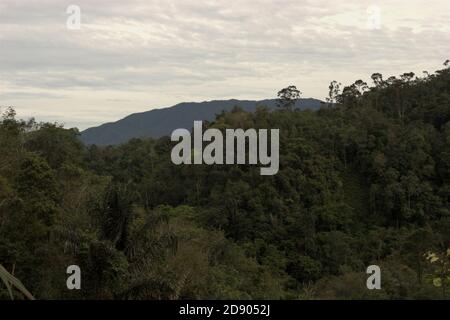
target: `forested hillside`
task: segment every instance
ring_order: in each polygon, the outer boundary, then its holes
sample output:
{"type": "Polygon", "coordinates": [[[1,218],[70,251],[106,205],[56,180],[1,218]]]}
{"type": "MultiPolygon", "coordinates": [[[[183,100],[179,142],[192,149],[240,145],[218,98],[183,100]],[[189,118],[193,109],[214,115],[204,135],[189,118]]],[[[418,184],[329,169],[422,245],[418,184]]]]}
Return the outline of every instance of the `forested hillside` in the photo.
{"type": "MultiPolygon", "coordinates": [[[[173,144],[168,136],[157,139],[135,139],[116,147],[82,146],[75,129],[67,130],[53,124],[18,121],[12,109],[6,110],[0,125],[0,265],[20,280],[36,298],[45,299],[225,299],[440,299],[449,297],[450,199],[450,68],[446,69],[419,78],[410,73],[384,80],[381,74],[374,74],[371,86],[360,80],[340,91],[335,81],[330,86],[329,104],[317,112],[282,109],[271,111],[262,107],[251,113],[237,107],[220,115],[207,126],[217,128],[280,128],[280,172],[274,176],[260,176],[258,166],[236,165],[202,166],[174,166],[169,158],[173,144]],[[68,291],[66,285],[66,267],[74,263],[82,269],[82,290],[68,291]],[[365,269],[371,264],[380,265],[382,274],[382,290],[367,290],[365,269]]],[[[9,299],[8,292],[0,281],[0,298],[9,299]]]]}
{"type": "MultiPolygon", "coordinates": [[[[168,108],[155,109],[140,113],[132,114],[122,119],[115,122],[103,124],[97,127],[89,128],[81,132],[80,138],[86,146],[95,144],[99,146],[114,145],[127,142],[133,138],[158,138],[169,135],[175,130],[180,128],[191,129],[193,122],[197,120],[211,121],[215,119],[216,114],[225,111],[230,111],[237,105],[246,111],[253,112],[259,104],[274,110],[277,106],[277,99],[272,99],[268,100],[257,101],[241,100],[225,100],[209,101],[198,103],[181,103],[168,108]]],[[[321,106],[321,100],[311,99],[300,99],[296,104],[296,108],[302,110],[318,110],[321,106]]]]}

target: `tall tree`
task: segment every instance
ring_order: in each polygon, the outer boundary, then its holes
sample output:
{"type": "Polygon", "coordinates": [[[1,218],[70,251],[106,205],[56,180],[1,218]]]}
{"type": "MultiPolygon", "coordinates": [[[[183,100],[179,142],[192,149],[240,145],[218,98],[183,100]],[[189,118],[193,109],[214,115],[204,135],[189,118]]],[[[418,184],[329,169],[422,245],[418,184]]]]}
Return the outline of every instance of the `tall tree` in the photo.
{"type": "Polygon", "coordinates": [[[336,104],[340,91],[341,83],[339,83],[336,81],[332,81],[328,87],[329,91],[328,97],[326,99],[327,103],[328,101],[329,106],[332,106],[335,102],[336,104]]]}
{"type": "Polygon", "coordinates": [[[281,109],[292,111],[295,107],[297,102],[300,98],[302,93],[298,90],[296,86],[292,85],[288,87],[283,89],[278,92],[278,104],[277,102],[278,107],[283,108],[281,109]]]}

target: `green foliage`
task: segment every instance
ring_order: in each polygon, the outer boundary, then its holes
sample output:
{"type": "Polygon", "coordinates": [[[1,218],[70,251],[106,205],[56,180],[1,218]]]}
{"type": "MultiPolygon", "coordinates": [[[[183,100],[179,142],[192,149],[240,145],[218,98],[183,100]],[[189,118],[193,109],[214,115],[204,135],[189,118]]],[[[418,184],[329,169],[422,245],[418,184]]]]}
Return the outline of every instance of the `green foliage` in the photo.
{"type": "MultiPolygon", "coordinates": [[[[221,130],[228,128],[280,128],[280,172],[274,176],[260,176],[258,168],[247,165],[213,166],[174,166],[170,160],[171,142],[169,138],[134,140],[118,146],[101,147],[80,145],[77,130],[67,130],[55,124],[40,124],[15,120],[15,110],[7,109],[0,123],[0,262],[7,270],[11,270],[38,299],[422,299],[447,299],[448,277],[448,249],[450,242],[450,68],[420,78],[408,73],[385,80],[381,74],[372,74],[373,88],[360,79],[340,92],[340,83],[331,83],[328,107],[315,112],[290,110],[301,93],[293,86],[280,91],[281,110],[271,111],[261,106],[252,114],[237,107],[221,114],[207,126],[221,130]],[[83,290],[69,292],[65,286],[67,265],[78,264],[83,271],[83,290]],[[372,264],[380,265],[382,272],[382,290],[367,290],[365,268],[372,264]]],[[[22,286],[1,269],[0,274],[6,286],[0,297],[9,299],[11,283],[24,293],[22,286]]]]}
{"type": "Polygon", "coordinates": [[[431,282],[434,286],[438,288],[442,288],[442,297],[443,299],[447,298],[447,292],[450,285],[450,246],[445,252],[441,253],[437,253],[429,252],[425,255],[427,260],[432,266],[432,273],[429,274],[427,280],[431,282]]]}

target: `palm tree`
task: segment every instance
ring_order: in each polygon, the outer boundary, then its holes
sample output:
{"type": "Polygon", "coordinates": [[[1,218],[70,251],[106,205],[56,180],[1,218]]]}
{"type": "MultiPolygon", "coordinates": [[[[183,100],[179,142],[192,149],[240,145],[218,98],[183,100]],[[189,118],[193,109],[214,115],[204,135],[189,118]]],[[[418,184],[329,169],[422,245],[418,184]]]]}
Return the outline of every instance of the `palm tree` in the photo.
{"type": "Polygon", "coordinates": [[[25,287],[21,282],[21,281],[16,278],[11,274],[1,265],[0,266],[0,278],[6,287],[10,296],[11,300],[14,300],[13,289],[15,289],[22,293],[24,296],[30,300],[36,300],[33,296],[25,287]]]}

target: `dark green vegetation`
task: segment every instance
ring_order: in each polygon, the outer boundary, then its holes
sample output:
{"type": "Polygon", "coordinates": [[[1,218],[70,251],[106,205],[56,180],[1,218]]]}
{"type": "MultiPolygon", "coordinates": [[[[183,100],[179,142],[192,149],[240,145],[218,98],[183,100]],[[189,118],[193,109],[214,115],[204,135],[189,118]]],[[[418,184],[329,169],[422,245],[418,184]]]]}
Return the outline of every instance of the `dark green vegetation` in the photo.
{"type": "MultiPolygon", "coordinates": [[[[262,107],[251,113],[238,108],[220,115],[209,125],[218,128],[280,128],[280,172],[274,176],[260,176],[258,166],[174,166],[170,160],[170,152],[173,145],[168,137],[144,140],[134,139],[123,145],[106,147],[85,147],[77,140],[77,130],[66,130],[54,125],[17,121],[12,111],[6,112],[0,125],[0,264],[20,280],[36,298],[159,299],[237,298],[312,299],[328,298],[335,299],[448,299],[448,250],[450,242],[450,68],[422,78],[409,74],[386,80],[375,73],[373,88],[359,80],[336,95],[338,83],[331,84],[329,102],[337,101],[337,105],[314,112],[285,109],[270,112],[262,107]],[[80,265],[82,272],[82,291],[69,291],[66,287],[66,267],[72,264],[80,265]],[[365,269],[372,264],[380,265],[382,272],[382,290],[367,291],[365,269]]],[[[0,297],[9,299],[8,291],[0,289],[0,297]]]]}
{"type": "MultiPolygon", "coordinates": [[[[114,145],[127,142],[133,138],[157,138],[170,135],[175,129],[184,128],[190,130],[195,120],[213,121],[218,113],[225,111],[230,111],[237,105],[246,111],[253,112],[258,105],[263,105],[271,109],[276,109],[279,100],[272,99],[268,100],[257,101],[239,100],[225,100],[211,101],[199,103],[181,103],[169,108],[156,109],[141,113],[132,114],[123,119],[113,123],[107,123],[97,127],[90,128],[82,132],[80,136],[81,140],[87,145],[95,144],[100,146],[105,145],[114,145]]],[[[313,110],[318,110],[321,106],[321,101],[314,99],[301,99],[293,107],[302,110],[308,109],[313,110]]]]}

